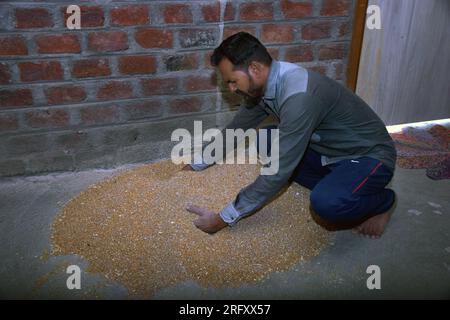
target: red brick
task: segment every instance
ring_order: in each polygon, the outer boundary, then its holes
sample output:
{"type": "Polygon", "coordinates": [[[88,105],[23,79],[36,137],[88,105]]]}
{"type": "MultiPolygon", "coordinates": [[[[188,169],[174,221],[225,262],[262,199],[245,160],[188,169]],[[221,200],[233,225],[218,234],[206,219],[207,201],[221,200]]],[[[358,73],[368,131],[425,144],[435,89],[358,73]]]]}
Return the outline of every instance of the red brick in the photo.
{"type": "Polygon", "coordinates": [[[10,131],[17,130],[19,126],[18,124],[18,120],[16,115],[4,114],[0,114],[0,132],[10,131]]]}
{"type": "Polygon", "coordinates": [[[312,23],[304,26],[301,32],[303,41],[304,40],[312,40],[328,38],[332,35],[330,34],[331,28],[331,24],[327,22],[322,22],[320,23],[312,23]]]}
{"type": "Polygon", "coordinates": [[[240,5],[240,19],[246,21],[273,19],[273,8],[272,3],[259,3],[253,2],[255,3],[245,3],[240,5]]]}
{"type": "Polygon", "coordinates": [[[133,96],[133,92],[132,85],[128,82],[112,81],[99,88],[97,95],[97,98],[101,100],[124,99],[130,98],[133,96]]]}
{"type": "Polygon", "coordinates": [[[129,6],[116,7],[111,9],[111,25],[121,26],[144,25],[149,23],[149,10],[148,6],[144,5],[127,5],[129,6]]]}
{"type": "Polygon", "coordinates": [[[86,125],[101,124],[118,122],[120,118],[118,110],[115,106],[88,106],[80,110],[80,116],[82,123],[86,125]]]}
{"type": "Polygon", "coordinates": [[[154,73],[156,70],[156,58],[152,56],[127,56],[119,58],[119,71],[123,74],[143,74],[154,73]]]}
{"type": "Polygon", "coordinates": [[[46,61],[42,62],[23,62],[18,64],[20,71],[20,77],[21,81],[28,82],[34,81],[57,80],[62,80],[64,76],[64,73],[60,63],[57,61],[46,61]]]}
{"type": "Polygon", "coordinates": [[[220,11],[220,3],[214,3],[216,4],[208,5],[203,5],[201,9],[202,11],[203,20],[206,22],[219,22],[221,17],[220,16],[221,12],[220,11]]]}
{"type": "Polygon", "coordinates": [[[141,82],[142,90],[143,94],[147,96],[158,95],[168,95],[177,93],[177,78],[156,78],[152,79],[142,79],[141,82]]]}
{"type": "Polygon", "coordinates": [[[163,109],[159,101],[144,101],[146,102],[131,104],[126,106],[124,110],[127,115],[127,120],[132,120],[148,118],[153,118],[161,116],[163,109]]]}
{"type": "Polygon", "coordinates": [[[347,53],[347,47],[345,44],[341,43],[332,43],[330,44],[322,45],[319,50],[319,60],[325,60],[342,59],[344,58],[346,53],[347,53]]]}
{"type": "Polygon", "coordinates": [[[173,5],[169,5],[165,6],[164,11],[164,21],[167,23],[191,23],[193,22],[193,18],[190,6],[189,5],[179,4],[175,4],[173,5]]]}
{"type": "Polygon", "coordinates": [[[301,18],[308,17],[312,16],[313,10],[312,4],[308,2],[296,2],[288,0],[282,0],[281,5],[281,7],[284,17],[289,19],[294,18],[301,18]]]}
{"type": "Polygon", "coordinates": [[[197,58],[197,54],[193,53],[195,54],[184,54],[168,55],[163,58],[163,61],[166,67],[167,72],[168,71],[172,71],[189,70],[196,69],[198,65],[197,58]]]}
{"type": "Polygon", "coordinates": [[[349,15],[351,7],[352,1],[353,0],[324,0],[320,14],[323,16],[344,16],[349,15]]]}
{"type": "Polygon", "coordinates": [[[106,59],[87,59],[75,61],[73,67],[72,71],[72,75],[77,78],[94,77],[103,76],[107,76],[111,74],[111,71],[109,65],[109,61],[106,59]]]}
{"type": "Polygon", "coordinates": [[[137,31],[135,35],[136,42],[143,48],[173,48],[173,35],[172,31],[161,29],[142,29],[137,31]]]}
{"type": "Polygon", "coordinates": [[[289,62],[305,62],[312,61],[313,59],[313,54],[312,49],[310,45],[302,45],[300,46],[287,48],[286,51],[285,56],[285,60],[289,62]]]}
{"type": "Polygon", "coordinates": [[[210,75],[189,76],[184,79],[184,90],[191,92],[201,91],[214,90],[216,87],[216,80],[214,72],[210,75]]]}
{"type": "MultiPolygon", "coordinates": [[[[221,3],[217,2],[215,4],[209,5],[204,5],[202,6],[202,10],[203,20],[206,22],[219,22],[220,20],[220,4],[221,3]]],[[[234,9],[232,3],[233,2],[227,2],[225,9],[224,16],[224,21],[227,21],[234,20],[234,9]]]]}
{"type": "Polygon", "coordinates": [[[116,31],[110,32],[93,32],[88,34],[88,46],[89,50],[100,52],[106,52],[119,51],[128,49],[128,38],[126,32],[116,31]]]}
{"type": "Polygon", "coordinates": [[[0,55],[27,55],[28,53],[27,44],[26,46],[25,38],[21,36],[9,36],[5,37],[1,37],[0,40],[0,55]]]}
{"type": "Polygon", "coordinates": [[[8,65],[3,63],[0,63],[0,84],[7,84],[11,82],[11,74],[8,65]]]}
{"type": "Polygon", "coordinates": [[[0,90],[0,108],[13,107],[20,107],[29,106],[33,104],[32,94],[30,89],[18,89],[16,90],[0,90]]]}
{"type": "Polygon", "coordinates": [[[328,74],[327,73],[327,67],[325,66],[310,66],[312,67],[307,67],[307,69],[321,74],[324,75],[328,74]]]}
{"type": "MultiPolygon", "coordinates": [[[[81,28],[98,27],[103,27],[105,18],[104,13],[102,7],[98,6],[80,6],[81,18],[81,28]]],[[[64,21],[66,21],[71,14],[66,14],[67,6],[61,9],[64,16],[64,21]]]]}
{"type": "Polygon", "coordinates": [[[277,59],[278,61],[279,57],[279,49],[277,48],[267,48],[267,49],[269,53],[273,59],[277,59]]]}
{"type": "Polygon", "coordinates": [[[45,93],[49,105],[54,105],[59,104],[80,102],[86,99],[86,93],[83,87],[79,86],[68,85],[66,86],[51,87],[45,89],[45,93]]]}
{"type": "Polygon", "coordinates": [[[80,53],[81,49],[78,37],[73,34],[62,34],[58,35],[50,35],[38,36],[35,38],[37,47],[39,53],[80,53]]]}
{"type": "Polygon", "coordinates": [[[294,41],[294,27],[290,25],[279,25],[272,24],[268,25],[264,25],[263,28],[262,41],[266,43],[288,43],[294,41]]]}
{"type": "Polygon", "coordinates": [[[351,22],[345,22],[341,24],[339,30],[339,36],[341,37],[345,37],[350,35],[351,33],[351,22]]]}
{"type": "Polygon", "coordinates": [[[195,112],[201,111],[202,107],[202,101],[200,98],[196,97],[188,97],[186,98],[182,98],[174,99],[170,102],[169,109],[169,113],[176,114],[195,112]]]}
{"type": "Polygon", "coordinates": [[[16,24],[16,28],[38,28],[53,27],[53,21],[50,13],[47,9],[43,8],[16,8],[15,11],[16,24]]]}
{"type": "Polygon", "coordinates": [[[223,36],[224,38],[225,39],[239,32],[246,32],[251,34],[254,36],[256,36],[256,28],[247,26],[244,26],[240,27],[225,27],[223,36]]]}
{"type": "Polygon", "coordinates": [[[234,19],[235,15],[235,10],[233,5],[233,1],[232,0],[228,2],[227,3],[225,8],[224,17],[224,21],[227,21],[236,20],[234,19]]]}
{"type": "Polygon", "coordinates": [[[67,127],[69,124],[70,115],[64,110],[59,110],[50,109],[46,110],[34,110],[26,113],[26,118],[28,126],[35,128],[46,128],[67,127]]]}

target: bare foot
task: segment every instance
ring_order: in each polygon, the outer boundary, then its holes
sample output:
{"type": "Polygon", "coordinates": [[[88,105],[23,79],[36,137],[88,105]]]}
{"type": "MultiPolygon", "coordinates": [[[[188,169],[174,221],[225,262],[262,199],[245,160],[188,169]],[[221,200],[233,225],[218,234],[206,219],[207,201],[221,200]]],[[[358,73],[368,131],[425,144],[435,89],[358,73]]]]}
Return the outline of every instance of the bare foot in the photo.
{"type": "Polygon", "coordinates": [[[382,214],[377,215],[370,218],[357,227],[353,229],[353,232],[370,238],[375,239],[379,238],[383,233],[392,213],[391,212],[387,212],[382,214]]]}
{"type": "Polygon", "coordinates": [[[392,215],[396,205],[395,201],[393,205],[387,212],[371,217],[358,226],[352,230],[353,232],[373,239],[377,239],[381,237],[392,215]]]}
{"type": "Polygon", "coordinates": [[[397,206],[397,195],[394,194],[394,202],[388,211],[369,218],[358,226],[353,229],[353,233],[356,233],[361,235],[367,237],[374,239],[378,239],[383,233],[386,228],[387,224],[391,218],[392,214],[397,206]]]}
{"type": "Polygon", "coordinates": [[[384,213],[373,216],[365,220],[361,219],[357,221],[350,221],[332,222],[325,220],[315,213],[314,209],[310,205],[310,211],[312,219],[318,224],[324,228],[329,231],[335,231],[352,229],[354,233],[362,235],[369,238],[376,239],[380,237],[383,233],[397,205],[397,197],[395,194],[394,202],[390,209],[384,213]]]}

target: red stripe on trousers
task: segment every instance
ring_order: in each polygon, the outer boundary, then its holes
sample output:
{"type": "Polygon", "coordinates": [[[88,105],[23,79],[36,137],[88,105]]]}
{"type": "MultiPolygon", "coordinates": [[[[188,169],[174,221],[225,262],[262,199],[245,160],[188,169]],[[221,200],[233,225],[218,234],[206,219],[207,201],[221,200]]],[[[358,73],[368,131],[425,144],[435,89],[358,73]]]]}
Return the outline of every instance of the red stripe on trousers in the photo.
{"type": "Polygon", "coordinates": [[[367,181],[370,176],[375,173],[378,168],[382,165],[382,162],[378,163],[377,165],[363,181],[353,190],[352,194],[354,193],[362,187],[367,181]]]}

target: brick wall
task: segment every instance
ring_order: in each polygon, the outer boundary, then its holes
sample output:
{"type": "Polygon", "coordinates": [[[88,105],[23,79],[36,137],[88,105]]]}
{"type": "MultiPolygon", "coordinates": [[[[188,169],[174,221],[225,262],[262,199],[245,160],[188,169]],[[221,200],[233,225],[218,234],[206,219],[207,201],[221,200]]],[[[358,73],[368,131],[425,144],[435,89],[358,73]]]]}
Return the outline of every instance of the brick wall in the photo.
{"type": "Polygon", "coordinates": [[[0,5],[0,176],[6,176],[99,167],[107,168],[126,163],[144,162],[170,157],[170,133],[177,127],[192,128],[192,120],[204,120],[204,128],[222,125],[230,119],[237,107],[238,100],[230,94],[221,95],[216,87],[216,76],[209,64],[209,56],[221,39],[241,30],[248,31],[261,39],[276,59],[294,62],[344,82],[347,57],[350,45],[353,8],[353,0],[335,0],[223,1],[223,18],[220,1],[130,1],[93,0],[87,1],[3,1],[0,5]],[[65,27],[66,7],[71,4],[81,5],[81,30],[70,30],[65,27]]]}

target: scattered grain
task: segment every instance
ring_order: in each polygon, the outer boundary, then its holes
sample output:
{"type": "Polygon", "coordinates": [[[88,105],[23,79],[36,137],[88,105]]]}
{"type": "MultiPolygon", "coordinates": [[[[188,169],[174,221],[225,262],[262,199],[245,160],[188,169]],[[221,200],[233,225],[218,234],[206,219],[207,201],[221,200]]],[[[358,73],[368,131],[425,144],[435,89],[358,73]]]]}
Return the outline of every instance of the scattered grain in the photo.
{"type": "Polygon", "coordinates": [[[213,235],[204,233],[192,225],[197,216],[184,210],[189,202],[218,212],[232,200],[240,189],[254,181],[260,171],[258,165],[217,165],[201,172],[181,171],[182,165],[174,165],[170,160],[143,166],[110,178],[90,187],[66,204],[55,221],[53,227],[52,255],[78,254],[89,261],[89,272],[102,273],[108,279],[119,282],[127,287],[131,296],[149,297],[158,290],[192,278],[205,287],[235,287],[244,283],[259,281],[273,272],[286,271],[299,261],[306,261],[319,254],[321,250],[329,241],[329,233],[311,221],[309,211],[309,191],[295,184],[286,189],[281,195],[254,215],[242,220],[234,228],[227,228],[213,235]]]}

